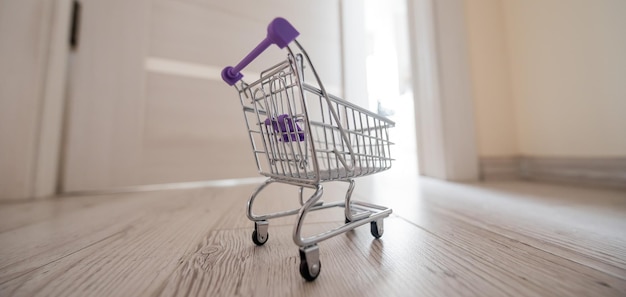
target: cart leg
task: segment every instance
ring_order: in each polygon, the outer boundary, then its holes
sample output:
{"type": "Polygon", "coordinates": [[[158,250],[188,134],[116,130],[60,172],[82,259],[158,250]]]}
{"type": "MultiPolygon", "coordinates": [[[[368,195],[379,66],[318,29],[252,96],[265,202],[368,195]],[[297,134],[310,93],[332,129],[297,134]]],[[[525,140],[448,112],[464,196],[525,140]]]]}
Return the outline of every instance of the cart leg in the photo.
{"type": "Polygon", "coordinates": [[[264,220],[254,215],[252,211],[254,202],[258,194],[266,187],[270,184],[274,182],[271,178],[267,180],[262,184],[258,186],[249,199],[247,205],[247,211],[246,213],[248,218],[252,221],[259,221],[264,220]]]}
{"type": "MultiPolygon", "coordinates": [[[[302,186],[300,186],[299,189],[300,205],[303,206],[307,202],[304,199],[304,187],[302,186]]],[[[320,200],[321,201],[316,202],[314,206],[319,206],[323,205],[324,202],[320,200]]]]}
{"type": "Polygon", "coordinates": [[[349,186],[346,194],[345,201],[345,205],[344,209],[345,213],[345,224],[349,223],[355,219],[352,215],[351,204],[351,196],[353,192],[355,185],[355,184],[354,180],[350,179],[347,181],[349,182],[349,186]]]}
{"type": "Polygon", "coordinates": [[[315,244],[307,247],[302,247],[299,249],[300,259],[300,273],[302,277],[308,281],[312,281],[316,279],[319,275],[321,270],[321,262],[319,258],[319,247],[315,244]]]}
{"type": "Polygon", "coordinates": [[[262,184],[257,188],[248,201],[247,206],[247,215],[250,220],[254,221],[255,226],[252,235],[252,240],[258,247],[266,243],[269,237],[268,229],[269,227],[269,223],[267,220],[261,219],[255,216],[252,212],[254,202],[257,196],[265,187],[274,182],[272,179],[268,179],[262,184]]]}
{"type": "Polygon", "coordinates": [[[351,196],[353,192],[355,186],[355,182],[353,179],[344,180],[350,184],[346,193],[345,202],[344,212],[345,216],[345,224],[366,218],[372,213],[368,212],[360,212],[354,211],[352,207],[351,196]]]}
{"type": "Polygon", "coordinates": [[[320,185],[316,185],[314,193],[303,205],[298,214],[296,225],[294,226],[293,237],[295,243],[300,246],[299,252],[300,254],[300,273],[302,277],[308,281],[312,281],[317,278],[321,270],[321,262],[319,258],[319,249],[317,243],[320,239],[309,239],[305,240],[301,235],[301,231],[305,217],[309,210],[317,204],[323,193],[323,187],[320,185]]]}
{"type": "Polygon", "coordinates": [[[300,186],[302,187],[299,187],[299,194],[300,200],[300,204],[302,207],[305,203],[304,196],[304,187],[300,186]]]}
{"type": "Polygon", "coordinates": [[[301,247],[304,247],[316,244],[318,242],[314,241],[313,242],[306,240],[301,236],[301,232],[303,225],[304,220],[309,210],[315,206],[321,197],[323,193],[323,185],[316,185],[314,194],[310,197],[300,209],[298,213],[296,223],[293,230],[293,239],[295,244],[301,247]]]}

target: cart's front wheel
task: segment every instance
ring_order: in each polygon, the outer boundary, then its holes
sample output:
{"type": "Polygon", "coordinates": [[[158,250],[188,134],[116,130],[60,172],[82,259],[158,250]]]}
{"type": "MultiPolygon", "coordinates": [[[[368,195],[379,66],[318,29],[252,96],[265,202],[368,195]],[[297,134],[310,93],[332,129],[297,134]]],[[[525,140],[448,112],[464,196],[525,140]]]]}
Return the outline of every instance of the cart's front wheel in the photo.
{"type": "Polygon", "coordinates": [[[318,277],[321,270],[321,261],[318,261],[317,266],[315,269],[318,272],[314,273],[311,273],[311,268],[306,260],[300,262],[300,273],[303,278],[308,281],[312,281],[316,279],[318,277]]]}
{"type": "Polygon", "coordinates": [[[321,271],[321,262],[319,258],[319,249],[317,245],[312,245],[312,246],[300,248],[300,273],[303,278],[308,281],[312,281],[316,279],[319,275],[321,271]]]}
{"type": "Polygon", "coordinates": [[[370,229],[372,236],[374,236],[376,239],[381,238],[384,232],[383,224],[383,220],[381,219],[379,220],[370,222],[370,229]]]}

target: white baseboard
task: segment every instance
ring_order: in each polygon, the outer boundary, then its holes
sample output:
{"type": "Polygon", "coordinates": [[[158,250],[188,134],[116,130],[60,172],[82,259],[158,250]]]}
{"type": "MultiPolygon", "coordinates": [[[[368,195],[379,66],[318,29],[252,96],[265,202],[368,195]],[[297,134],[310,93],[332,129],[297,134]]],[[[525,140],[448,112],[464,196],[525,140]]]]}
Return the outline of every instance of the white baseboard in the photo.
{"type": "Polygon", "coordinates": [[[626,157],[604,158],[564,158],[542,157],[519,156],[517,157],[480,157],[480,174],[482,180],[522,179],[530,180],[575,183],[580,185],[597,186],[601,186],[626,189],[626,157]]]}
{"type": "Polygon", "coordinates": [[[479,161],[480,173],[480,180],[491,180],[514,179],[520,179],[520,157],[481,157],[479,161]]]}

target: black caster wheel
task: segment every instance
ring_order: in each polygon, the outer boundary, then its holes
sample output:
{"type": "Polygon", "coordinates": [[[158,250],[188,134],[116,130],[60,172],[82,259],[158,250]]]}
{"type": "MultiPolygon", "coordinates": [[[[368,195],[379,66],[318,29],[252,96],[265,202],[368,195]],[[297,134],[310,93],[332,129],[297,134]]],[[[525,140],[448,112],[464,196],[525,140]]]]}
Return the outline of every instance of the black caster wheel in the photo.
{"type": "Polygon", "coordinates": [[[312,281],[316,279],[319,275],[321,271],[321,262],[319,258],[319,249],[317,245],[312,245],[312,246],[300,248],[299,252],[301,261],[299,270],[302,277],[307,281],[312,281]]]}
{"type": "Polygon", "coordinates": [[[264,245],[267,241],[269,237],[269,233],[266,233],[264,237],[258,235],[260,234],[255,230],[254,230],[252,234],[252,239],[254,243],[258,246],[260,246],[264,245]]]}
{"type": "Polygon", "coordinates": [[[383,225],[383,220],[378,220],[380,221],[372,221],[370,224],[370,229],[372,236],[378,239],[382,236],[384,232],[383,225]]]}
{"type": "Polygon", "coordinates": [[[252,234],[252,239],[254,243],[258,246],[260,246],[266,243],[269,237],[268,228],[269,224],[268,221],[258,221],[256,222],[255,223],[255,228],[252,234]]]}
{"type": "Polygon", "coordinates": [[[317,272],[313,275],[310,271],[310,268],[306,260],[300,262],[300,273],[303,278],[307,281],[313,281],[319,276],[321,269],[321,261],[318,262],[317,272]]]}

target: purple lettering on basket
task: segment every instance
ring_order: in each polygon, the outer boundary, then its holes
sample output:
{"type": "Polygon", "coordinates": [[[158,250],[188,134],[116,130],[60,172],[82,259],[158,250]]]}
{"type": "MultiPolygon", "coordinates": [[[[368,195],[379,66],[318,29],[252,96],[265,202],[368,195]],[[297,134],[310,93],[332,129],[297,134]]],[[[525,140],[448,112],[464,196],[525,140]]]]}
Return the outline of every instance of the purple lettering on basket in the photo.
{"type": "Polygon", "coordinates": [[[272,125],[274,132],[282,134],[282,141],[288,142],[293,141],[304,141],[305,138],[304,133],[297,123],[296,124],[297,120],[292,120],[288,114],[282,114],[277,117],[272,119],[268,118],[265,121],[265,125],[268,126],[272,125]]]}

